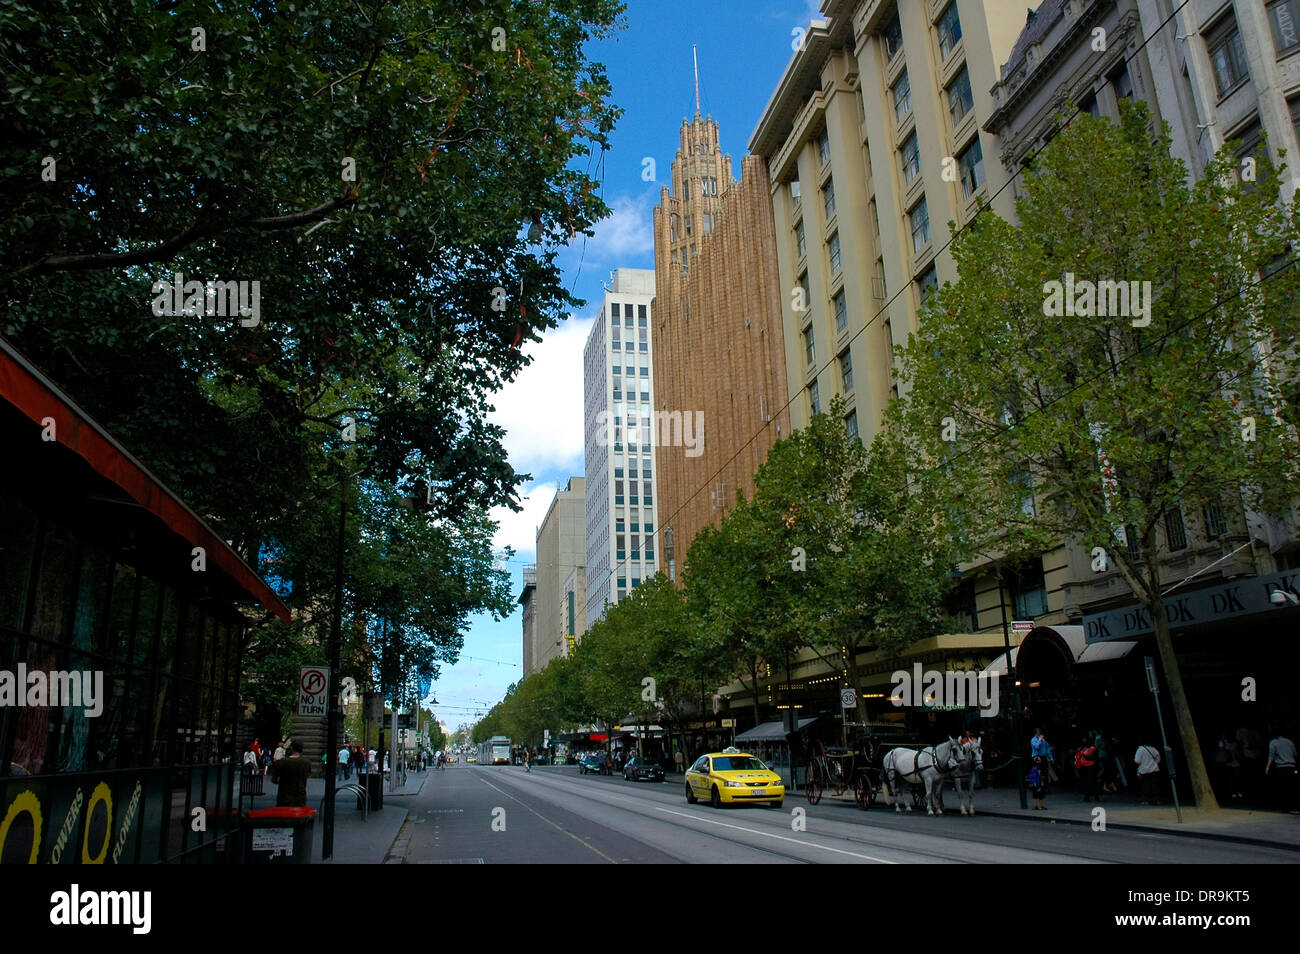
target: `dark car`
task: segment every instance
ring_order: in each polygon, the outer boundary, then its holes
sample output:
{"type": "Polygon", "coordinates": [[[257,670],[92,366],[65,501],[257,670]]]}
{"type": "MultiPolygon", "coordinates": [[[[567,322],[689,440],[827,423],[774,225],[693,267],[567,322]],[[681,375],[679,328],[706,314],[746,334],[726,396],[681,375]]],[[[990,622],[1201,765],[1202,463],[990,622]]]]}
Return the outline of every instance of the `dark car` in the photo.
{"type": "Polygon", "coordinates": [[[603,770],[603,760],[596,756],[585,756],[579,761],[580,774],[602,774],[603,770]]]}
{"type": "Polygon", "coordinates": [[[639,781],[643,779],[662,782],[665,777],[663,768],[659,765],[646,758],[634,757],[625,764],[623,771],[625,780],[639,781]]]}

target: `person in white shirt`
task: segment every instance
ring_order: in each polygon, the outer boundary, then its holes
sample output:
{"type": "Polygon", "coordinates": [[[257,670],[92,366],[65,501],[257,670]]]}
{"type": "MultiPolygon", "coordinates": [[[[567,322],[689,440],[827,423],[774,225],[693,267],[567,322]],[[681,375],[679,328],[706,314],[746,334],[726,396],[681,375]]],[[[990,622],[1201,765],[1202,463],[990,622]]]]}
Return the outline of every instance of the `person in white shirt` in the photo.
{"type": "Polygon", "coordinates": [[[350,766],[349,761],[350,757],[350,753],[347,747],[343,745],[338,754],[338,760],[339,772],[345,780],[350,779],[350,766]]]}
{"type": "Polygon", "coordinates": [[[1157,778],[1160,772],[1160,765],[1161,759],[1159,751],[1152,745],[1141,745],[1137,750],[1134,760],[1137,765],[1137,774],[1142,794],[1142,804],[1159,804],[1156,794],[1156,788],[1157,778]]]}
{"type": "Polygon", "coordinates": [[[1280,731],[1269,743],[1265,774],[1271,778],[1279,808],[1293,814],[1300,814],[1300,804],[1297,800],[1297,772],[1296,749],[1293,741],[1280,731]]]}
{"type": "Polygon", "coordinates": [[[373,773],[378,768],[376,767],[377,751],[372,747],[368,752],[368,770],[373,773]]]}

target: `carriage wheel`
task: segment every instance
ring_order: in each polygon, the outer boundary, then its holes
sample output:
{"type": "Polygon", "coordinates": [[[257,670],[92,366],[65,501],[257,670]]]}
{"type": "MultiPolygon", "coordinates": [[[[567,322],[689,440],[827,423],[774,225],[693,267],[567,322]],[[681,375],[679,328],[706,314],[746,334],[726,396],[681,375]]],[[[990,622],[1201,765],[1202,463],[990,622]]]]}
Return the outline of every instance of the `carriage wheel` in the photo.
{"type": "Polygon", "coordinates": [[[813,762],[808,769],[805,784],[805,794],[809,804],[814,805],[819,803],[822,793],[822,779],[817,763],[813,762]]]}

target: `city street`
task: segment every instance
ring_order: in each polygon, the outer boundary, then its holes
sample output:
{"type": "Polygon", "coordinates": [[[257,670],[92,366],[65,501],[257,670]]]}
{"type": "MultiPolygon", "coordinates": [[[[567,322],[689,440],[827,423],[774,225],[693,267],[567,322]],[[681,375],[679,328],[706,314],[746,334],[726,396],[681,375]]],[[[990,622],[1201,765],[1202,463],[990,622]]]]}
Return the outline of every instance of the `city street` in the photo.
{"type": "Polygon", "coordinates": [[[634,862],[741,863],[1211,863],[1295,863],[1296,852],[1153,832],[1116,829],[1098,833],[1083,825],[1053,824],[985,815],[929,817],[922,813],[900,815],[878,806],[863,814],[848,803],[826,800],[811,808],[801,795],[788,796],[782,809],[758,805],[715,810],[704,804],[687,805],[680,776],[672,776],[663,784],[626,782],[620,777],[579,776],[576,767],[489,767],[458,764],[431,775],[418,798],[411,800],[409,817],[389,859],[413,863],[623,863],[634,862]],[[806,831],[793,830],[794,808],[805,811],[806,831]]]}

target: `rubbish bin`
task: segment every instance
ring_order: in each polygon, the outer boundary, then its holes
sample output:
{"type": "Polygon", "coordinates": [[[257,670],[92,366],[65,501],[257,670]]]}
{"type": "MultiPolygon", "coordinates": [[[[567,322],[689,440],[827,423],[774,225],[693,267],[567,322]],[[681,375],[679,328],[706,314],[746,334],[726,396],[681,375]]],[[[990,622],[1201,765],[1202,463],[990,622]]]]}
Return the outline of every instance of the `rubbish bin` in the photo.
{"type": "Polygon", "coordinates": [[[308,807],[293,807],[281,806],[250,811],[244,817],[244,863],[259,864],[312,864],[312,842],[316,810],[308,807]]]}
{"type": "Polygon", "coordinates": [[[365,787],[368,794],[369,804],[369,811],[375,811],[383,808],[383,789],[384,777],[382,773],[373,772],[367,774],[365,778],[365,787]]]}

